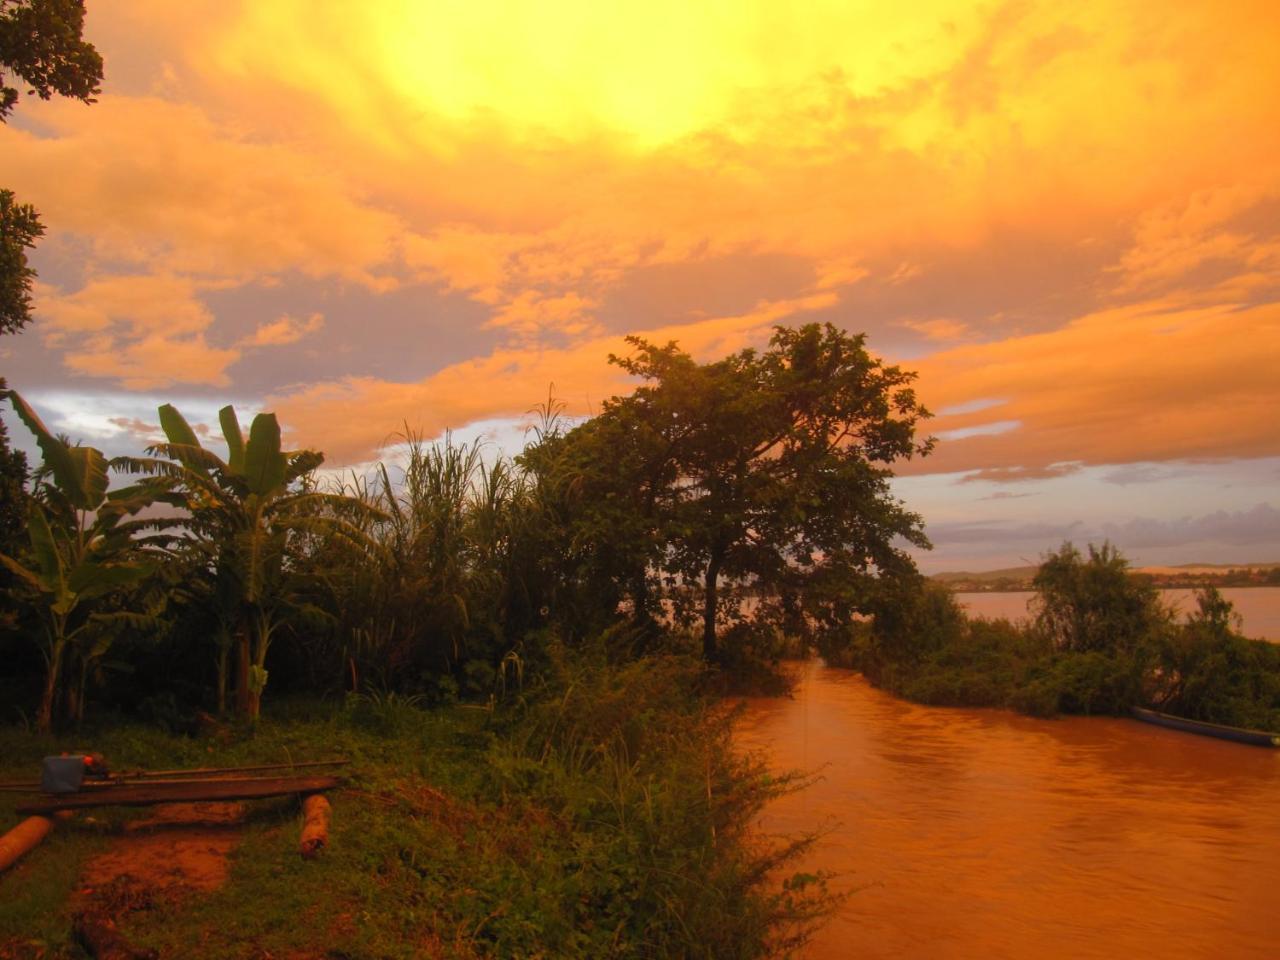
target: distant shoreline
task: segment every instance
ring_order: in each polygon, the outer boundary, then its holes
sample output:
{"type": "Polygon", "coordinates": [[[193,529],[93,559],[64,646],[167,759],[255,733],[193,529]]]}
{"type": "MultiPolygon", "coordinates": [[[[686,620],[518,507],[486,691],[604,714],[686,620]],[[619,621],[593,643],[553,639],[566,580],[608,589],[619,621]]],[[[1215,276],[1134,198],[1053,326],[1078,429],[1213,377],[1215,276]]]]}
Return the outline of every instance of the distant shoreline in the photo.
{"type": "MultiPolygon", "coordinates": [[[[1199,589],[1212,586],[1219,588],[1280,587],[1280,563],[1226,564],[1204,564],[1196,563],[1177,566],[1151,566],[1131,569],[1131,575],[1145,578],[1159,589],[1199,589]]],[[[943,585],[955,592],[1025,592],[1034,590],[1033,582],[1038,567],[1027,566],[979,572],[944,572],[932,575],[928,578],[943,585]]]]}
{"type": "MultiPolygon", "coordinates": [[[[1156,589],[1197,589],[1210,586],[1227,589],[1280,588],[1280,583],[1226,583],[1210,581],[1182,582],[1167,582],[1155,581],[1156,589]]],[[[960,581],[939,581],[955,593],[1030,593],[1035,591],[1030,582],[1024,585],[995,587],[981,584],[966,584],[960,581]]]]}

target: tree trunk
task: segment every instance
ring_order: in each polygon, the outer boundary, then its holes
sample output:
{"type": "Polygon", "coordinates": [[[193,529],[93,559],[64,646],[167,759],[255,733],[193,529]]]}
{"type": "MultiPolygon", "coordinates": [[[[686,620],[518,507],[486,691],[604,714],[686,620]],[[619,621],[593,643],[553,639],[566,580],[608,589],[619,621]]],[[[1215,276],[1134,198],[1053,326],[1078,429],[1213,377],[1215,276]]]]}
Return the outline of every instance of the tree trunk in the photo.
{"type": "Polygon", "coordinates": [[[220,718],[225,717],[228,679],[230,644],[230,638],[222,635],[219,641],[219,649],[217,665],[217,714],[220,718]]]}
{"type": "Polygon", "coordinates": [[[235,640],[237,648],[237,670],[236,709],[237,715],[243,718],[249,718],[253,716],[251,702],[252,693],[250,689],[250,666],[251,662],[249,637],[246,629],[242,628],[237,634],[235,640]]]}
{"type": "Polygon", "coordinates": [[[37,713],[36,720],[36,732],[48,735],[52,730],[52,717],[54,700],[62,669],[62,663],[65,641],[55,638],[51,649],[45,686],[37,713]]]}
{"type": "Polygon", "coordinates": [[[67,711],[70,722],[74,724],[77,731],[79,731],[83,721],[87,683],[87,677],[89,670],[89,662],[81,657],[78,678],[74,693],[74,698],[67,711]]]}
{"type": "Polygon", "coordinates": [[[722,561],[719,551],[713,551],[706,570],[704,599],[703,650],[704,660],[710,663],[717,661],[719,656],[716,633],[716,625],[718,604],[717,583],[722,561]]]}

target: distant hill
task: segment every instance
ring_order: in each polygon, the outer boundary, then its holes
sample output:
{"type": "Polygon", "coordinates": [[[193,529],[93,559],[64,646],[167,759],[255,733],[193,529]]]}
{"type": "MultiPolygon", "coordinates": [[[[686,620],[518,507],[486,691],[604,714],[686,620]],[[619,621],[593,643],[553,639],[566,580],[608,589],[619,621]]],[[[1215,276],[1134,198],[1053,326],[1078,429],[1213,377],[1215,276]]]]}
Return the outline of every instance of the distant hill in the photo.
{"type": "Polygon", "coordinates": [[[943,572],[932,575],[930,579],[944,583],[951,583],[959,581],[970,582],[985,582],[1003,579],[1030,580],[1035,574],[1039,567],[1030,565],[979,572],[943,572]]]}
{"type": "Polygon", "coordinates": [[[1145,573],[1153,575],[1168,574],[1185,574],[1222,573],[1234,570],[1268,571],[1280,568],[1280,562],[1264,563],[1224,564],[1193,563],[1171,566],[1149,566],[1137,568],[1137,572],[1145,573]]]}
{"type": "MultiPolygon", "coordinates": [[[[1280,586],[1280,562],[1227,564],[1193,563],[1177,565],[1136,567],[1132,572],[1152,577],[1158,586],[1167,587],[1228,586],[1280,586]]],[[[957,592],[1020,591],[1030,590],[1038,566],[1028,565],[976,572],[964,571],[933,574],[930,579],[947,585],[957,592]]]]}

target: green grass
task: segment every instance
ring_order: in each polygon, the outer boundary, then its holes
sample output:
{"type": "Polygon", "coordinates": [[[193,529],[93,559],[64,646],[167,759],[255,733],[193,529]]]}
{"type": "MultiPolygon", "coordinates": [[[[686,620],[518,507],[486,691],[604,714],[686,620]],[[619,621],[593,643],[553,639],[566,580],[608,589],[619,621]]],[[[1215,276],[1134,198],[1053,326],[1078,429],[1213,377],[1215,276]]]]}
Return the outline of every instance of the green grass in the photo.
{"type": "MultiPolygon", "coordinates": [[[[698,697],[696,669],[677,658],[659,658],[618,667],[559,664],[560,675],[512,706],[492,710],[467,705],[429,711],[395,697],[357,699],[343,705],[302,702],[276,704],[253,736],[228,743],[179,737],[136,725],[114,724],[56,741],[0,729],[0,778],[30,777],[44,754],[86,746],[105,754],[116,768],[206,766],[346,756],[353,759],[347,789],[334,793],[330,845],[315,862],[298,857],[298,806],[288,801],[260,801],[232,858],[230,881],[214,893],[127,914],[120,926],[135,945],[156,948],[162,957],[753,957],[787,953],[831,904],[819,879],[800,875],[782,883],[793,849],[769,849],[751,834],[750,824],[762,805],[795,782],[770,778],[757,762],[734,754],[724,711],[698,697]]],[[[99,824],[67,823],[0,881],[0,954],[36,940],[52,955],[79,956],[69,941],[69,898],[84,861],[111,840],[127,811],[104,815],[99,824]]],[[[0,822],[11,823],[15,794],[0,794],[0,822]]]]}

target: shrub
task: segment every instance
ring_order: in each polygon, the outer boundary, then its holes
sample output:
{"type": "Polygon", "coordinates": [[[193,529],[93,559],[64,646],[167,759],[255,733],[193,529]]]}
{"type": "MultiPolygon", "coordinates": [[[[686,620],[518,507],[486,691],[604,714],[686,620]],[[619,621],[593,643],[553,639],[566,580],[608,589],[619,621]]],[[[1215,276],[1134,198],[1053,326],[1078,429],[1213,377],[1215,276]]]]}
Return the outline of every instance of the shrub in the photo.
{"type": "Polygon", "coordinates": [[[1036,626],[1058,649],[1081,652],[1092,651],[1131,651],[1148,643],[1171,622],[1171,614],[1161,606],[1158,593],[1149,578],[1131,575],[1124,557],[1107,542],[1100,549],[1089,544],[1087,561],[1071,543],[1064,543],[1057,553],[1047,553],[1033,581],[1037,596],[1036,626]]]}

